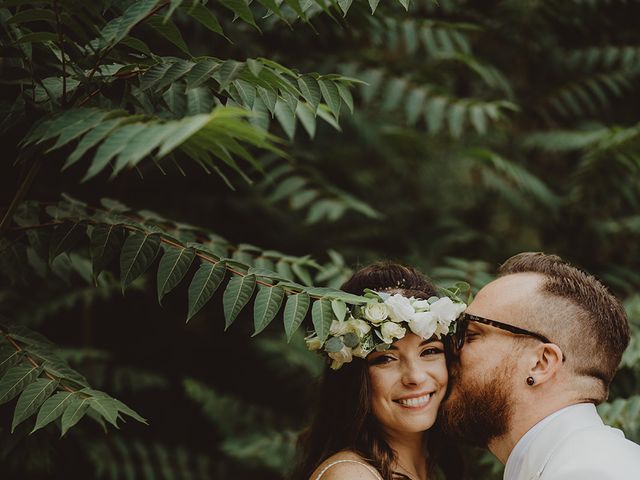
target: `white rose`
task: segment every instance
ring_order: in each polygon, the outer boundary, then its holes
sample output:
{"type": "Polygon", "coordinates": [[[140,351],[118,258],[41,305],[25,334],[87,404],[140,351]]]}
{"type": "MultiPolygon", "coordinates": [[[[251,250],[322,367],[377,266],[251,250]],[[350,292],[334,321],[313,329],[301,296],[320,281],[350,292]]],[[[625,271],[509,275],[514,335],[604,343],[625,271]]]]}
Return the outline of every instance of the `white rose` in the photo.
{"type": "Polygon", "coordinates": [[[333,320],[331,325],[330,328],[330,335],[335,336],[341,336],[348,332],[346,322],[345,321],[333,320]]]}
{"type": "Polygon", "coordinates": [[[340,351],[334,352],[328,352],[328,356],[334,361],[331,364],[331,368],[335,370],[339,369],[343,364],[351,362],[353,357],[351,348],[344,346],[340,351]]]}
{"type": "Polygon", "coordinates": [[[389,314],[389,310],[387,306],[383,303],[377,302],[370,302],[366,305],[364,314],[366,318],[376,325],[387,319],[389,314]]]}
{"type": "Polygon", "coordinates": [[[432,304],[431,305],[431,310],[438,318],[440,322],[448,327],[450,323],[456,319],[466,308],[465,303],[455,303],[448,297],[442,297],[432,304]]]}
{"type": "Polygon", "coordinates": [[[449,326],[442,323],[438,322],[437,327],[434,333],[434,334],[437,338],[441,338],[443,335],[447,335],[449,331],[449,326]]]}
{"type": "Polygon", "coordinates": [[[412,305],[413,305],[414,309],[419,310],[417,309],[425,310],[429,310],[430,306],[428,300],[415,300],[412,305]]]}
{"type": "Polygon", "coordinates": [[[436,316],[431,312],[420,312],[414,314],[412,318],[409,322],[409,327],[413,333],[426,340],[431,338],[437,330],[439,325],[436,316]]]}
{"type": "Polygon", "coordinates": [[[384,322],[381,327],[381,334],[382,338],[385,343],[392,343],[394,338],[399,339],[403,338],[406,333],[406,329],[402,327],[396,323],[392,322],[384,322]]]}
{"type": "Polygon", "coordinates": [[[389,316],[391,320],[398,323],[403,322],[408,322],[411,318],[415,311],[414,307],[411,304],[411,300],[399,294],[394,294],[384,301],[389,310],[389,316]]]}
{"type": "Polygon", "coordinates": [[[313,337],[304,339],[307,345],[307,348],[312,351],[318,350],[321,348],[322,344],[321,340],[316,336],[313,337]]]}
{"type": "Polygon", "coordinates": [[[365,335],[371,330],[371,326],[366,322],[362,320],[358,319],[352,319],[344,322],[344,327],[345,333],[351,332],[357,335],[360,340],[365,335]]]}

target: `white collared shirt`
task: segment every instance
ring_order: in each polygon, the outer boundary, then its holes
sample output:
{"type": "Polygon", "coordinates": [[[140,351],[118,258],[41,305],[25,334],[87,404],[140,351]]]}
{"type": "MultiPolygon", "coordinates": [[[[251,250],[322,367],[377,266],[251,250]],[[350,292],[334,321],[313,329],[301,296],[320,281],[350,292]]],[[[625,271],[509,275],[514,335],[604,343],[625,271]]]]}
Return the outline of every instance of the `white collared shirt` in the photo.
{"type": "Polygon", "coordinates": [[[524,465],[524,460],[530,445],[535,439],[538,434],[544,427],[549,422],[569,410],[575,411],[586,408],[590,410],[594,408],[593,404],[585,404],[581,403],[565,407],[549,415],[537,423],[524,434],[518,442],[508,457],[505,467],[503,480],[517,480],[524,465]]]}

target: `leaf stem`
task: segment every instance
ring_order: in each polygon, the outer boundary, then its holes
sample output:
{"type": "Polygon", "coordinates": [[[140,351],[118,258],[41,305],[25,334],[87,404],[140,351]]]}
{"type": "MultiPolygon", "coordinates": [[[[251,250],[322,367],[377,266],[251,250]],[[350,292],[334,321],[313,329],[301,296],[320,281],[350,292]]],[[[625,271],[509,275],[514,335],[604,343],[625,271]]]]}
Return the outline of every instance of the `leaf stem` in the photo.
{"type": "MultiPolygon", "coordinates": [[[[19,352],[24,352],[26,358],[33,367],[38,368],[42,366],[39,364],[19,345],[17,343],[8,333],[2,332],[3,335],[8,342],[19,352]]],[[[43,371],[45,376],[51,380],[58,381],[62,388],[67,391],[71,393],[75,393],[76,391],[65,385],[59,382],[61,379],[52,375],[44,369],[43,371]]]]}
{"type": "Polygon", "coordinates": [[[54,8],[56,19],[56,28],[58,36],[59,47],[61,52],[62,64],[62,85],[63,89],[62,94],[62,107],[66,109],[67,103],[66,62],[64,44],[64,40],[61,28],[60,13],[61,6],[59,5],[58,0],[54,0],[54,8]]]}
{"type": "MultiPolygon", "coordinates": [[[[100,54],[93,69],[90,72],[85,83],[89,83],[99,68],[106,55],[117,45],[115,44],[104,49],[100,54]]],[[[132,29],[144,22],[149,18],[162,9],[170,5],[171,1],[165,1],[155,7],[146,15],[132,27],[132,29]]],[[[71,100],[70,104],[75,104],[79,97],[79,89],[78,89],[71,100]]],[[[87,103],[88,97],[82,100],[82,104],[87,103]]]]}
{"type": "Polygon", "coordinates": [[[7,210],[0,224],[0,232],[5,231],[9,226],[12,220],[13,214],[29,189],[41,165],[40,159],[34,159],[26,175],[7,210]]]}

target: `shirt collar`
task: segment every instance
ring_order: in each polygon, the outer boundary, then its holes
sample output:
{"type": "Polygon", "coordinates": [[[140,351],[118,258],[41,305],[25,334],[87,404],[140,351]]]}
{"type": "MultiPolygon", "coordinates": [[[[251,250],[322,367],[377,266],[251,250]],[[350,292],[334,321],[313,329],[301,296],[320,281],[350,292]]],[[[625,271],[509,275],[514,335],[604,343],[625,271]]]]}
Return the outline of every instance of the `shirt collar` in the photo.
{"type": "Polygon", "coordinates": [[[507,460],[504,473],[504,480],[517,480],[525,466],[525,459],[531,446],[545,427],[552,422],[558,417],[574,417],[575,419],[589,417],[594,413],[597,417],[594,404],[575,404],[563,408],[549,415],[537,423],[522,436],[512,451],[507,460]]]}

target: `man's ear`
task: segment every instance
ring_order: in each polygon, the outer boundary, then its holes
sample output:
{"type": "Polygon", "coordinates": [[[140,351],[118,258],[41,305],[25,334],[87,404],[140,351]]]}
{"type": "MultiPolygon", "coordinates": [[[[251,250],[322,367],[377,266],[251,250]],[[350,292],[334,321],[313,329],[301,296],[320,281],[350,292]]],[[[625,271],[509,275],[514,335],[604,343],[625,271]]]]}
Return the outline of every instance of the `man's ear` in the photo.
{"type": "Polygon", "coordinates": [[[541,384],[546,382],[552,378],[561,366],[563,362],[563,354],[561,350],[557,345],[550,343],[541,343],[536,349],[536,353],[535,362],[529,370],[529,375],[534,381],[533,385],[541,384]]]}

